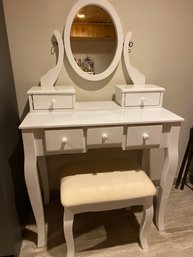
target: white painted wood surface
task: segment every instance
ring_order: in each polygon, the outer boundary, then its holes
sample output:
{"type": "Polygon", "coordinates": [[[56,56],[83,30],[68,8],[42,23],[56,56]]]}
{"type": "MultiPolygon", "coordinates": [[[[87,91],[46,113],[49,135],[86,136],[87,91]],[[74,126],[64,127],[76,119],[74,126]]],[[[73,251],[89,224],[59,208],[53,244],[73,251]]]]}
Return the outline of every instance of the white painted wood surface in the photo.
{"type": "Polygon", "coordinates": [[[132,66],[130,62],[128,51],[129,47],[129,43],[131,39],[132,35],[132,32],[128,32],[125,38],[123,49],[123,57],[126,69],[127,69],[128,75],[129,75],[131,79],[134,84],[145,84],[145,75],[143,74],[137,69],[132,66]]]}
{"type": "MultiPolygon", "coordinates": [[[[72,110],[56,112],[34,112],[28,113],[26,117],[20,125],[20,129],[22,129],[25,157],[25,176],[27,188],[29,195],[37,226],[38,238],[38,246],[46,245],[46,239],[44,214],[42,198],[40,190],[39,180],[37,176],[37,156],[43,156],[49,154],[60,154],[65,152],[63,151],[46,151],[45,146],[45,138],[44,134],[46,130],[50,129],[54,131],[58,129],[64,130],[71,128],[76,128],[84,131],[83,148],[87,149],[86,141],[87,129],[94,127],[99,130],[111,126],[123,127],[123,131],[127,131],[129,127],[137,126],[139,130],[145,126],[162,126],[161,137],[159,133],[153,133],[154,137],[159,136],[160,142],[156,140],[156,147],[163,148],[166,154],[161,180],[156,210],[155,209],[156,217],[155,222],[157,227],[160,231],[164,231],[164,216],[165,210],[177,167],[178,159],[178,143],[180,128],[183,118],[161,107],[157,108],[135,109],[123,108],[112,102],[94,103],[77,103],[77,108],[72,110]]],[[[125,150],[126,140],[128,145],[130,144],[126,134],[123,133],[122,138],[122,149],[125,150]]],[[[145,149],[154,147],[154,145],[146,145],[142,144],[137,146],[137,149],[145,149]]],[[[131,147],[127,147],[127,149],[132,149],[136,147],[131,147]]],[[[147,159],[142,162],[148,164],[147,159]]]]}
{"type": "Polygon", "coordinates": [[[120,106],[125,107],[136,107],[140,108],[153,107],[158,107],[162,106],[163,94],[163,92],[166,90],[162,87],[160,87],[156,85],[150,84],[133,85],[129,84],[130,85],[116,85],[115,94],[115,100],[120,106]]]}
{"type": "Polygon", "coordinates": [[[40,187],[40,183],[38,174],[37,163],[37,158],[35,148],[34,134],[30,129],[30,131],[22,133],[23,141],[25,152],[25,162],[24,171],[25,181],[32,209],[35,215],[35,219],[37,226],[37,232],[38,236],[37,241],[37,245],[40,247],[45,246],[47,241],[46,233],[45,228],[45,221],[43,205],[40,187]]]}
{"type": "Polygon", "coordinates": [[[51,111],[65,109],[71,109],[75,107],[75,98],[76,94],[75,90],[73,86],[58,86],[47,88],[36,86],[34,86],[27,91],[28,97],[29,97],[30,109],[31,112],[36,111],[51,111]]]}
{"type": "Polygon", "coordinates": [[[92,128],[88,128],[87,133],[87,147],[90,148],[112,147],[115,147],[122,146],[123,132],[123,127],[117,126],[115,127],[110,127],[92,128]]]}
{"type": "Polygon", "coordinates": [[[180,128],[177,124],[173,124],[171,128],[170,132],[168,135],[168,143],[167,141],[168,147],[164,148],[165,154],[165,156],[164,165],[161,178],[160,185],[159,193],[157,199],[157,205],[155,211],[155,223],[160,232],[165,230],[164,215],[167,203],[173,183],[178,163],[178,140],[180,132],[180,128]]]}
{"type": "Polygon", "coordinates": [[[87,102],[81,103],[77,103],[75,109],[62,111],[58,112],[41,112],[37,113],[33,112],[28,114],[22,122],[19,127],[20,129],[51,128],[77,127],[81,126],[85,127],[87,126],[120,125],[118,124],[124,125],[141,124],[161,123],[182,122],[183,118],[171,112],[164,108],[152,108],[138,109],[122,108],[114,103],[115,102],[97,102],[93,103],[87,102]]]}
{"type": "Polygon", "coordinates": [[[160,144],[161,140],[162,129],[162,125],[151,125],[149,126],[136,126],[128,127],[127,129],[126,148],[128,148],[132,147],[136,149],[137,149],[137,147],[141,148],[141,146],[147,147],[150,146],[155,146],[160,144]]]}
{"type": "Polygon", "coordinates": [[[40,80],[40,84],[42,88],[47,88],[49,89],[53,87],[58,77],[62,67],[63,63],[64,53],[64,49],[63,40],[61,35],[59,31],[57,30],[55,30],[54,33],[54,35],[57,41],[58,45],[58,58],[56,66],[48,71],[45,75],[42,76],[40,80]]]}
{"type": "Polygon", "coordinates": [[[46,151],[59,151],[60,153],[65,152],[65,153],[76,152],[83,152],[85,149],[84,143],[84,139],[83,130],[81,129],[66,129],[64,130],[45,130],[45,145],[46,151]]]}

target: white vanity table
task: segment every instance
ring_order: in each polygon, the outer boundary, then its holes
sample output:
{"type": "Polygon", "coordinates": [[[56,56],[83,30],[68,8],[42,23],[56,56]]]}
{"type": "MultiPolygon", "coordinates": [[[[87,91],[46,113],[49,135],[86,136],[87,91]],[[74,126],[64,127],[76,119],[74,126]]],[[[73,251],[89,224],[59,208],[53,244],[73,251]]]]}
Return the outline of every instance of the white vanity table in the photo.
{"type": "MultiPolygon", "coordinates": [[[[84,153],[93,148],[118,147],[123,150],[136,149],[144,149],[144,154],[143,163],[147,163],[146,153],[149,149],[156,148],[163,148],[165,152],[164,164],[157,198],[157,202],[155,212],[155,223],[159,231],[164,231],[164,214],[176,171],[178,162],[178,144],[180,129],[183,118],[163,108],[162,103],[164,88],[144,84],[144,76],[137,70],[128,65],[128,71],[132,76],[134,84],[141,82],[142,86],[117,86],[116,97],[117,103],[112,101],[100,102],[75,102],[75,92],[72,87],[47,88],[43,86],[50,78],[50,73],[52,73],[52,80],[55,81],[59,73],[61,63],[57,63],[57,69],[53,69],[44,76],[42,87],[29,89],[28,93],[30,106],[30,111],[20,125],[22,131],[25,157],[25,178],[28,192],[37,225],[38,240],[37,246],[46,246],[46,237],[44,211],[37,165],[37,158],[43,183],[44,195],[44,201],[49,203],[49,189],[46,170],[46,162],[44,157],[47,155],[64,154],[64,159],[66,153],[84,153]],[[136,103],[130,105],[131,96],[134,92],[136,103]]],[[[80,0],[74,6],[71,11],[67,20],[64,34],[65,42],[65,47],[68,59],[72,67],[78,75],[87,80],[94,81],[103,79],[113,72],[121,57],[123,36],[119,19],[114,9],[107,1],[97,0],[80,0]],[[83,72],[76,63],[73,57],[70,46],[70,29],[76,13],[83,7],[90,4],[95,5],[105,9],[113,20],[117,37],[117,50],[110,65],[102,74],[92,75],[83,72]]],[[[59,47],[63,47],[60,43],[60,37],[57,33],[59,47]]],[[[62,57],[59,53],[60,61],[62,57]]]]}
{"type": "Polygon", "coordinates": [[[176,115],[161,107],[157,108],[135,109],[123,108],[117,105],[114,102],[100,103],[98,101],[97,105],[88,103],[78,104],[80,108],[59,112],[51,113],[43,112],[37,113],[33,112],[29,113],[19,127],[22,129],[25,157],[25,178],[27,187],[37,226],[38,240],[38,246],[44,246],[46,243],[46,238],[44,212],[37,167],[37,157],[49,154],[53,154],[85,152],[90,148],[117,147],[124,149],[144,149],[157,147],[165,149],[165,158],[155,212],[155,224],[160,231],[164,231],[164,215],[167,202],[173,182],[177,167],[178,159],[178,142],[181,123],[183,119],[176,115]]]}

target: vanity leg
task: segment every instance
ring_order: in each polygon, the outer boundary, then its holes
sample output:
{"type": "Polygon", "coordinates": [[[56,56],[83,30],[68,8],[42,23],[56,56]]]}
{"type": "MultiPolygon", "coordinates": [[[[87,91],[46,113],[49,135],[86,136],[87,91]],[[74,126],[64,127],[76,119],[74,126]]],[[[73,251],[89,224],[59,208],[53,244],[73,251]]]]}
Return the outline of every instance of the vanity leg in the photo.
{"type": "Polygon", "coordinates": [[[25,160],[24,172],[26,185],[30,201],[35,218],[37,226],[37,247],[41,247],[46,245],[45,221],[44,216],[44,212],[41,193],[39,180],[37,166],[37,158],[35,150],[34,139],[33,131],[27,131],[29,132],[22,131],[23,142],[24,146],[25,160]]]}
{"type": "Polygon", "coordinates": [[[39,174],[40,174],[42,184],[44,199],[44,204],[47,205],[48,205],[50,200],[49,197],[49,184],[48,179],[47,168],[46,157],[44,156],[39,156],[38,159],[39,174]]]}
{"type": "Polygon", "coordinates": [[[168,135],[168,146],[165,150],[164,165],[161,179],[160,184],[159,192],[158,193],[156,206],[155,213],[155,224],[159,231],[165,231],[164,216],[167,203],[174,180],[176,174],[178,162],[178,144],[180,128],[180,124],[175,124],[177,125],[172,126],[170,131],[168,135]]]}

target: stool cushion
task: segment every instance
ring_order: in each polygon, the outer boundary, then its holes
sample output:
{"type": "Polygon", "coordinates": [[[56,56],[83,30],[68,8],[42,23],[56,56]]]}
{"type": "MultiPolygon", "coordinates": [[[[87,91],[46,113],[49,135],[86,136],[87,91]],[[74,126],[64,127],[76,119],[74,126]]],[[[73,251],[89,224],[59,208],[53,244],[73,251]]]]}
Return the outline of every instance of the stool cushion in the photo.
{"type": "Polygon", "coordinates": [[[98,203],[123,200],[130,199],[140,198],[148,196],[152,196],[156,194],[156,189],[152,182],[143,170],[136,169],[121,171],[114,171],[98,173],[82,174],[64,177],[61,180],[61,202],[64,207],[76,206],[81,205],[94,203],[98,203]]]}

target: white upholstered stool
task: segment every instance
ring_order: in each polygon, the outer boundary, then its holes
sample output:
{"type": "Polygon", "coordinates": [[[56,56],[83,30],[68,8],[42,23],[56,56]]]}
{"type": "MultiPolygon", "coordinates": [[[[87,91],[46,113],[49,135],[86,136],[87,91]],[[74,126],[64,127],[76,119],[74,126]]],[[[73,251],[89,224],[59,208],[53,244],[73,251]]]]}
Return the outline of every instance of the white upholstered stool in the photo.
{"type": "Polygon", "coordinates": [[[113,166],[118,166],[116,161],[110,161],[110,166],[108,161],[103,161],[100,165],[106,167],[107,172],[96,172],[97,162],[93,162],[86,165],[85,163],[82,168],[80,163],[70,166],[70,170],[80,168],[82,174],[78,174],[61,178],[61,202],[64,207],[64,231],[67,247],[67,257],[73,257],[74,255],[73,222],[75,214],[83,212],[96,211],[100,211],[116,209],[137,205],[143,205],[143,215],[140,227],[139,239],[143,249],[147,249],[147,235],[151,226],[153,215],[153,197],[156,193],[156,189],[155,187],[145,172],[139,169],[121,170],[115,169],[112,171],[113,166]],[[91,173],[87,173],[89,168],[91,173]],[[93,167],[94,171],[92,174],[92,169],[93,167]],[[86,173],[83,173],[84,169],[86,173]]]}

